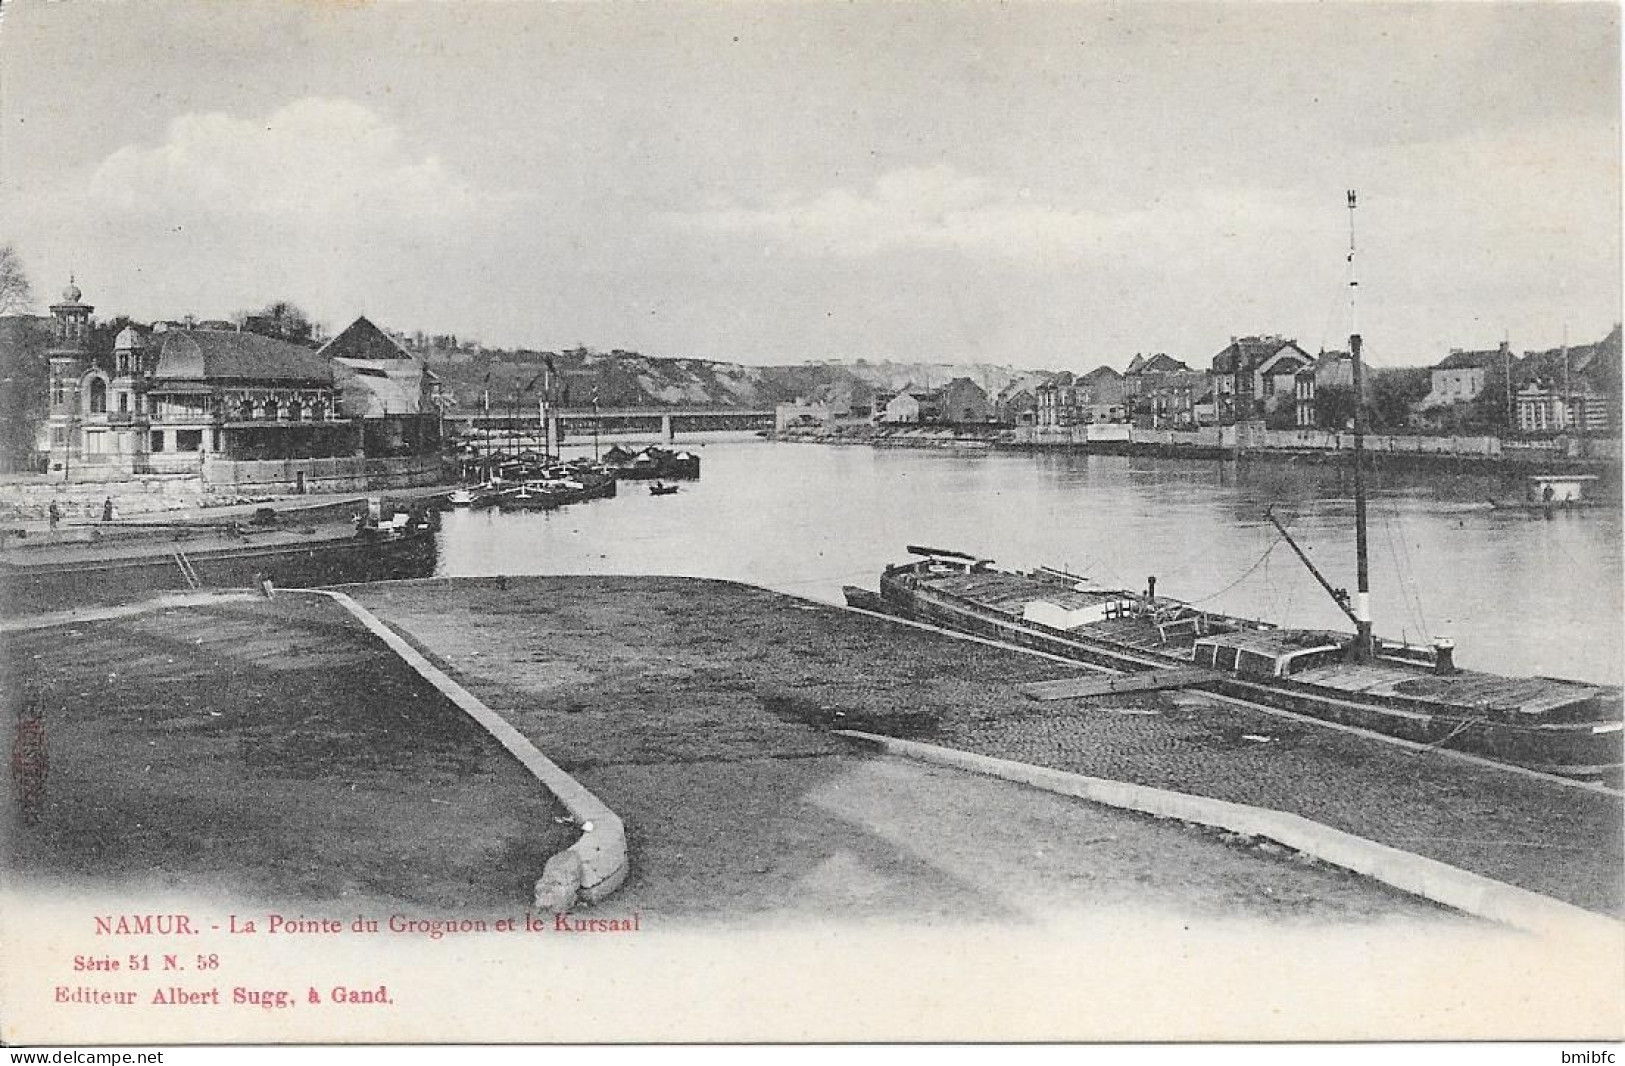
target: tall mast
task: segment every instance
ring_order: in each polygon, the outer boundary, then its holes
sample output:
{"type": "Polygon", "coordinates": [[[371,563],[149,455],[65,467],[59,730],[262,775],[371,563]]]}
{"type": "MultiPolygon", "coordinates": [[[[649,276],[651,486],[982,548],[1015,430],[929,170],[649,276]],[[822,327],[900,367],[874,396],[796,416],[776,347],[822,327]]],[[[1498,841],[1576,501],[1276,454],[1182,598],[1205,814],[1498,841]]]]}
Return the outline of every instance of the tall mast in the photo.
{"type": "Polygon", "coordinates": [[[1356,192],[1350,189],[1347,194],[1349,217],[1349,281],[1351,324],[1350,346],[1354,407],[1353,430],[1354,440],[1353,453],[1356,521],[1357,584],[1353,605],[1353,614],[1357,631],[1355,639],[1349,650],[1350,660],[1357,662],[1370,662],[1374,655],[1369,596],[1369,573],[1367,547],[1367,505],[1364,480],[1363,461],[1365,424],[1364,375],[1361,354],[1362,338],[1358,331],[1356,312],[1357,278],[1355,268],[1355,241],[1354,214],[1357,204],[1356,192]]]}

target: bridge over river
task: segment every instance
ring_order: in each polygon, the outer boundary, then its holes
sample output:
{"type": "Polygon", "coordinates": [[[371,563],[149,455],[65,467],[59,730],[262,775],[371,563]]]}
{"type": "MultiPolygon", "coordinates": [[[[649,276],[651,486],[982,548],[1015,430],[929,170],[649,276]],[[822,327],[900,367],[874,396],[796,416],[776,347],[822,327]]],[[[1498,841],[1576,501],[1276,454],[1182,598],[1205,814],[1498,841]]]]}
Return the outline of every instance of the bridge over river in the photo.
{"type": "MultiPolygon", "coordinates": [[[[679,434],[728,431],[751,431],[773,428],[775,412],[770,409],[699,407],[572,407],[547,410],[548,438],[556,442],[600,434],[658,434],[662,440],[674,440],[679,434]]],[[[454,426],[464,436],[511,437],[523,448],[539,440],[542,418],[540,410],[517,410],[450,414],[444,419],[449,428],[454,426]]]]}

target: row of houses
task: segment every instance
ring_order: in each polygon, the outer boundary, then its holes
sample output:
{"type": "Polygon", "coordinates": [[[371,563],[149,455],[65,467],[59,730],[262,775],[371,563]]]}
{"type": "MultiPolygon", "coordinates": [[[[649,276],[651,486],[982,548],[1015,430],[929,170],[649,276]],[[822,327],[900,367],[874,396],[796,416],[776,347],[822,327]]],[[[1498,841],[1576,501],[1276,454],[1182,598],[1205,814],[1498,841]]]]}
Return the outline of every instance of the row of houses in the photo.
{"type": "Polygon", "coordinates": [[[223,323],[182,321],[127,325],[115,335],[109,352],[93,346],[93,310],[72,281],[50,309],[45,395],[35,434],[36,468],[69,479],[95,479],[142,474],[195,473],[209,457],[235,460],[367,458],[437,454],[440,446],[436,377],[384,332],[363,316],[317,348],[223,323]]]}
{"type": "MultiPolygon", "coordinates": [[[[1353,415],[1353,361],[1348,351],[1322,350],[1312,355],[1293,339],[1274,335],[1236,336],[1201,369],[1165,354],[1135,355],[1124,372],[1105,365],[1084,373],[1031,372],[1017,377],[991,398],[969,378],[956,378],[938,389],[907,386],[894,393],[877,394],[868,406],[851,405],[847,418],[884,423],[995,423],[1058,428],[1091,424],[1131,424],[1144,429],[1185,429],[1260,420],[1274,428],[1342,429],[1353,415]]],[[[1405,400],[1401,420],[1412,429],[1455,430],[1469,413],[1493,409],[1497,424],[1528,434],[1611,431],[1619,426],[1620,327],[1594,344],[1513,355],[1506,343],[1490,351],[1455,350],[1429,370],[1427,395],[1405,400]]],[[[810,424],[821,416],[809,409],[797,409],[797,416],[810,424]]],[[[1385,370],[1367,375],[1368,403],[1373,379],[1385,370]]]]}
{"type": "Polygon", "coordinates": [[[1472,405],[1505,407],[1515,427],[1524,433],[1609,432],[1619,428],[1621,354],[1621,328],[1617,325],[1606,337],[1594,343],[1527,352],[1517,357],[1505,341],[1495,350],[1455,350],[1433,370],[1432,388],[1421,405],[1424,410],[1447,410],[1472,405]]]}

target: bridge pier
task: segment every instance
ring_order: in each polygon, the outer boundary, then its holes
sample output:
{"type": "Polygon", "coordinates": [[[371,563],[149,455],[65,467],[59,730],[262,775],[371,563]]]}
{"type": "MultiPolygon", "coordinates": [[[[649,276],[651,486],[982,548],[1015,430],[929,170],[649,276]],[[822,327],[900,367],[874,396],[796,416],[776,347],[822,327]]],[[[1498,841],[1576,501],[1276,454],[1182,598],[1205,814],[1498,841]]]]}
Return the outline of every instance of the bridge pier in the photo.
{"type": "Polygon", "coordinates": [[[671,413],[666,413],[661,415],[661,435],[664,440],[668,442],[674,441],[675,435],[673,419],[671,413]]]}

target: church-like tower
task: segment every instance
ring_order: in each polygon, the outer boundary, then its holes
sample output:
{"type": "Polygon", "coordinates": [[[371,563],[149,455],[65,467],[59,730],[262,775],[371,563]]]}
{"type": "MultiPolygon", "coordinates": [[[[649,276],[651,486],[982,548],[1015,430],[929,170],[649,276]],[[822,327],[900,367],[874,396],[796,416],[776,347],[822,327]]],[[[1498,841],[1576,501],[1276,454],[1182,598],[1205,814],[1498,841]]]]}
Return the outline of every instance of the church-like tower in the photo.
{"type": "MultiPolygon", "coordinates": [[[[134,326],[127,326],[115,337],[113,375],[110,385],[115,397],[109,400],[109,410],[121,416],[137,416],[142,414],[144,396],[149,370],[146,340],[134,326]]],[[[127,417],[118,421],[129,421],[127,417]]]]}
{"type": "Polygon", "coordinates": [[[50,472],[70,476],[73,464],[80,456],[80,418],[84,399],[80,394],[80,384],[90,366],[91,314],[95,308],[82,302],[82,292],[70,276],[69,284],[62,292],[62,301],[49,307],[54,320],[52,342],[47,354],[49,365],[49,404],[42,450],[48,452],[50,472]]]}

